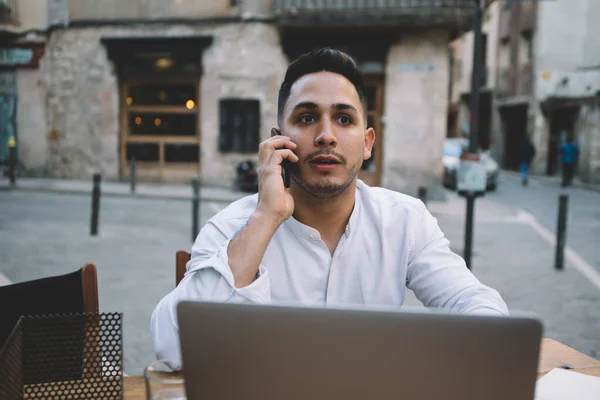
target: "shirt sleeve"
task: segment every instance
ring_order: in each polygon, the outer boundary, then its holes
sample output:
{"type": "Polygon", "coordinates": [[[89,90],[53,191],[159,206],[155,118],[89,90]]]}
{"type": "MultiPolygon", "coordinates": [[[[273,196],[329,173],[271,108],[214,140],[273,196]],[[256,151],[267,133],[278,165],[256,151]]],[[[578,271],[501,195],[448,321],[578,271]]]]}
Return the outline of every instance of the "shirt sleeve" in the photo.
{"type": "Polygon", "coordinates": [[[413,250],[409,261],[407,273],[407,286],[426,307],[442,308],[465,313],[471,313],[497,315],[508,315],[508,307],[497,291],[482,284],[466,266],[465,261],[459,256],[451,251],[447,240],[438,225],[437,221],[421,203],[422,210],[418,232],[414,237],[413,250]]]}
{"type": "Polygon", "coordinates": [[[160,301],[153,313],[151,319],[151,332],[157,359],[165,361],[173,368],[181,370],[181,360],[179,340],[179,329],[177,319],[177,304],[183,300],[196,301],[241,302],[270,302],[270,281],[267,269],[261,264],[256,278],[250,285],[240,288],[235,287],[233,275],[228,263],[227,249],[236,232],[228,232],[215,220],[211,220],[203,227],[192,248],[191,260],[188,262],[186,274],[177,287],[160,301]]]}

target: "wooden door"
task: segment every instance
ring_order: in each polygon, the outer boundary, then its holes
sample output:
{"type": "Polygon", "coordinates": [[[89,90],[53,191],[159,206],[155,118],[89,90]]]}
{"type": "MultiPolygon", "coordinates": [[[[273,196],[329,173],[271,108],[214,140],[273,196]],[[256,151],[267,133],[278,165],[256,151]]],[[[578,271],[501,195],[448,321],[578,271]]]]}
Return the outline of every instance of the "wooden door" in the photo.
{"type": "Polygon", "coordinates": [[[379,186],[381,181],[381,175],[383,156],[383,129],[382,125],[383,105],[384,78],[383,74],[373,74],[371,75],[365,75],[365,79],[367,103],[367,126],[374,128],[376,135],[376,140],[374,144],[371,158],[364,161],[358,177],[370,186],[379,186]]]}

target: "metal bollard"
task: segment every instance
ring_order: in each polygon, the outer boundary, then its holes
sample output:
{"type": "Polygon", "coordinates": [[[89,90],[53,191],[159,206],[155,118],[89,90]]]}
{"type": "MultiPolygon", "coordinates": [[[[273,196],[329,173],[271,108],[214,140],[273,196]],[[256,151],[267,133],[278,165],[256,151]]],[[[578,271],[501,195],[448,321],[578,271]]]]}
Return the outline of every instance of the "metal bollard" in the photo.
{"type": "Polygon", "coordinates": [[[136,182],[136,171],[135,158],[131,158],[130,163],[130,184],[131,194],[135,194],[136,182]]]}
{"type": "Polygon", "coordinates": [[[419,187],[418,190],[418,197],[426,206],[427,204],[427,188],[425,187],[419,187]]]}
{"type": "Polygon", "coordinates": [[[200,204],[200,179],[192,179],[192,189],[193,193],[192,202],[192,243],[194,243],[199,232],[200,204]]]}
{"type": "Polygon", "coordinates": [[[15,173],[16,165],[16,141],[14,137],[15,136],[11,136],[8,141],[9,153],[9,179],[11,187],[15,187],[16,177],[15,173]]]}
{"type": "Polygon", "coordinates": [[[557,235],[556,244],[555,267],[556,270],[562,270],[564,266],[564,249],[566,241],[566,229],[568,209],[568,195],[562,194],[559,198],[559,209],[558,218],[557,235]]]}
{"type": "Polygon", "coordinates": [[[466,218],[465,239],[464,254],[463,254],[467,269],[472,270],[472,259],[473,237],[473,227],[476,195],[469,192],[466,196],[467,207],[466,208],[466,218]]]}
{"type": "Polygon", "coordinates": [[[101,191],[100,193],[101,174],[94,174],[93,177],[92,205],[91,220],[91,225],[90,232],[91,236],[96,236],[98,232],[99,206],[100,204],[100,197],[101,191]]]}

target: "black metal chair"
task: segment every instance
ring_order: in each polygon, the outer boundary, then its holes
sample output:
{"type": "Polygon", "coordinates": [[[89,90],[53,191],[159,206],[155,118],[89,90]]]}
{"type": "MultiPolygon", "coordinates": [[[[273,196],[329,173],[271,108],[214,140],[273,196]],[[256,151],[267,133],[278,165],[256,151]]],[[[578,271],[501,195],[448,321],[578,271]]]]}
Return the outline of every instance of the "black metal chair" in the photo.
{"type": "Polygon", "coordinates": [[[72,273],[13,284],[0,287],[0,348],[21,316],[28,315],[81,313],[94,313],[99,311],[98,302],[97,273],[95,264],[86,264],[84,267],[72,273]]]}
{"type": "MultiPolygon", "coordinates": [[[[22,316],[33,316],[69,314],[99,313],[98,300],[97,273],[95,264],[87,264],[82,268],[72,273],[13,284],[0,287],[0,350],[22,316]]],[[[83,345],[86,339],[86,322],[82,319],[76,319],[69,322],[58,322],[60,329],[56,329],[57,323],[52,320],[39,322],[23,320],[23,340],[25,383],[32,383],[70,378],[75,379],[81,378],[83,370],[83,345]],[[37,364],[45,362],[41,349],[36,348],[40,342],[38,328],[37,337],[28,336],[28,325],[35,327],[44,326],[48,340],[57,344],[52,348],[52,353],[63,359],[78,359],[82,362],[76,362],[77,368],[69,367],[69,371],[66,375],[57,363],[53,369],[40,369],[37,364]],[[72,346],[74,342],[82,345],[72,346]]]]}

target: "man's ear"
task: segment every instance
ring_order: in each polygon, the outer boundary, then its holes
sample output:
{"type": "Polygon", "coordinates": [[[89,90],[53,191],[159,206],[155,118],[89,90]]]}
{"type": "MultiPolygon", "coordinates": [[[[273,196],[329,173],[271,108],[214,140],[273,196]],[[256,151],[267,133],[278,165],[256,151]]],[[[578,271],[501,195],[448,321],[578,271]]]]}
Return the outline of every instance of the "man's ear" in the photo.
{"type": "Polygon", "coordinates": [[[372,149],[375,142],[376,136],[374,129],[370,126],[365,132],[364,141],[365,139],[365,145],[364,150],[363,159],[366,160],[370,158],[372,154],[372,149]]]}

